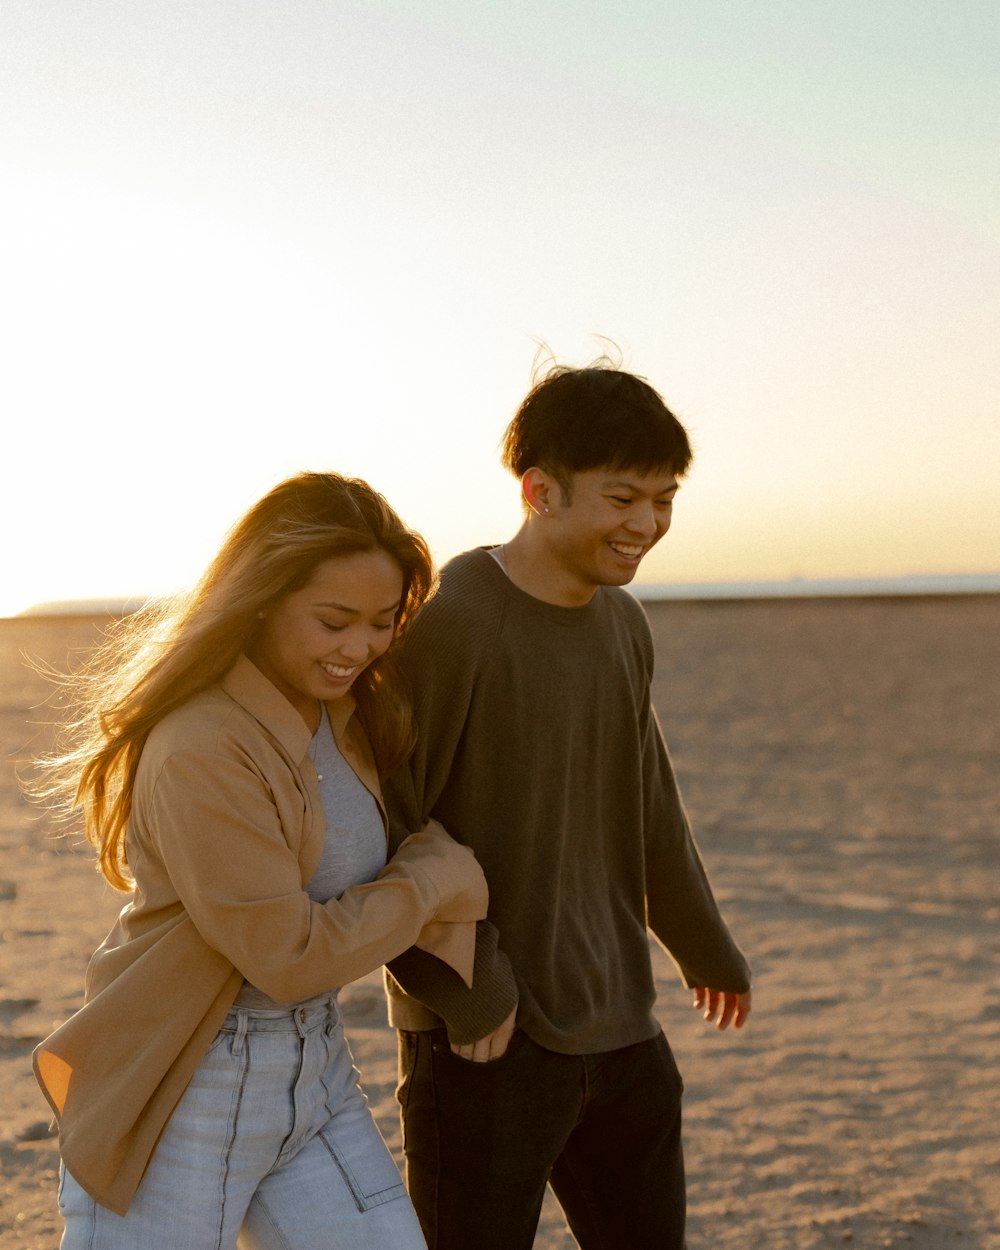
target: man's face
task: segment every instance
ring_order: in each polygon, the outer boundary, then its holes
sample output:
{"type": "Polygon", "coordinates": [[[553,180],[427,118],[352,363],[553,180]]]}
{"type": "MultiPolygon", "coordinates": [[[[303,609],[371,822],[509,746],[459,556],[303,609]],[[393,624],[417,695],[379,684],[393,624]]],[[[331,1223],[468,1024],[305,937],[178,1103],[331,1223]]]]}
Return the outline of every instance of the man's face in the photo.
{"type": "Polygon", "coordinates": [[[549,496],[551,512],[543,524],[548,548],[556,566],[553,571],[565,585],[568,596],[586,603],[599,585],[625,585],[631,582],[644,556],[669,529],[678,481],[672,473],[661,471],[650,474],[632,471],[598,469],[575,473],[571,480],[571,491],[568,501],[557,487],[549,496]]]}

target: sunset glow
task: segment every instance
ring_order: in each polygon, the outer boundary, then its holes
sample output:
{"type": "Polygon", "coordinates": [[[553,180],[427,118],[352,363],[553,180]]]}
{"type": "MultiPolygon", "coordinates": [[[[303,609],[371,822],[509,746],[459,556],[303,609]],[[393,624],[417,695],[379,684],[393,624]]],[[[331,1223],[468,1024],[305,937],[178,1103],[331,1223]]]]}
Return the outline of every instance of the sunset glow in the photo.
{"type": "Polygon", "coordinates": [[[497,465],[496,442],[526,388],[539,339],[560,358],[585,364],[609,337],[687,423],[698,453],[669,537],[639,575],[651,582],[1000,571],[998,291],[1000,287],[998,16],[985,2],[949,12],[895,3],[768,14],[756,5],[625,4],[611,17],[585,5],[567,27],[561,5],[497,10],[440,0],[420,5],[257,5],[111,1],[95,5],[13,4],[0,10],[6,69],[0,84],[0,227],[8,243],[0,303],[4,573],[0,615],[50,600],[167,593],[194,580],[239,512],[288,472],[326,467],[367,477],[430,542],[437,558],[509,536],[519,521],[517,489],[497,465]]]}

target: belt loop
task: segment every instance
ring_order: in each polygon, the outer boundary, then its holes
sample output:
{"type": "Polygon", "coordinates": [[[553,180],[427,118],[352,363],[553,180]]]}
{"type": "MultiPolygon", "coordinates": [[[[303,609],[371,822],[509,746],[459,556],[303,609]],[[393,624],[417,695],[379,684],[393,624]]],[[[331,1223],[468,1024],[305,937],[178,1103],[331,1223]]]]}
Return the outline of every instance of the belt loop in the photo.
{"type": "Polygon", "coordinates": [[[238,1055],[242,1053],[247,1031],[247,1026],[248,1018],[246,1010],[242,1008],[237,1008],[237,1026],[232,1049],[233,1055],[238,1055]]]}

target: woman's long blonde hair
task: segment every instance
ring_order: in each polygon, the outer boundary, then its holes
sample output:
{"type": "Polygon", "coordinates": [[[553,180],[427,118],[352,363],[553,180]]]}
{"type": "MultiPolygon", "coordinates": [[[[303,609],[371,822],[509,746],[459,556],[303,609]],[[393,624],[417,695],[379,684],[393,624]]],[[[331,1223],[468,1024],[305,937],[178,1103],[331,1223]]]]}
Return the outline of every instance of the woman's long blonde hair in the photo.
{"type": "Polygon", "coordinates": [[[434,586],[433,565],[424,539],[406,527],[384,499],[365,482],[331,473],[303,473],[280,483],[238,521],[195,590],[163,607],[122,618],[92,658],[75,674],[60,679],[75,715],[63,730],[62,750],[40,762],[39,779],[28,787],[67,813],[82,811],[87,836],[98,854],[98,867],[110,884],[123,891],[132,888],[125,845],[137,766],[150,731],[168,713],[219,680],[252,645],[263,612],[308,583],[317,565],[328,558],[383,549],[403,572],[403,591],[393,646],[361,673],[351,690],[382,775],[398,765],[411,750],[415,734],[411,708],[394,665],[395,644],[412,616],[434,586]]]}

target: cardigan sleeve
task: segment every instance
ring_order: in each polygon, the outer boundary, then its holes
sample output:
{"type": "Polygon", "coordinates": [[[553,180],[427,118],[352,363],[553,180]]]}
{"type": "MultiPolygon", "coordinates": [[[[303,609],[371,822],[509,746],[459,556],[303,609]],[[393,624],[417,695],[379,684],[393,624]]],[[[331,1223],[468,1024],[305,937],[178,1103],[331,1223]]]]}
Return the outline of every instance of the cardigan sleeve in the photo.
{"type": "Polygon", "coordinates": [[[485,914],[487,893],[483,875],[471,852],[431,828],[408,837],[374,881],[353,887],[322,905],[308,899],[298,860],[263,778],[249,759],[220,753],[175,750],[163,761],[137,823],[153,854],[163,862],[179,899],[205,942],[225,956],[252,984],[277,1001],[294,1001],[333,989],[370,972],[413,944],[428,921],[475,921],[485,914]]]}

